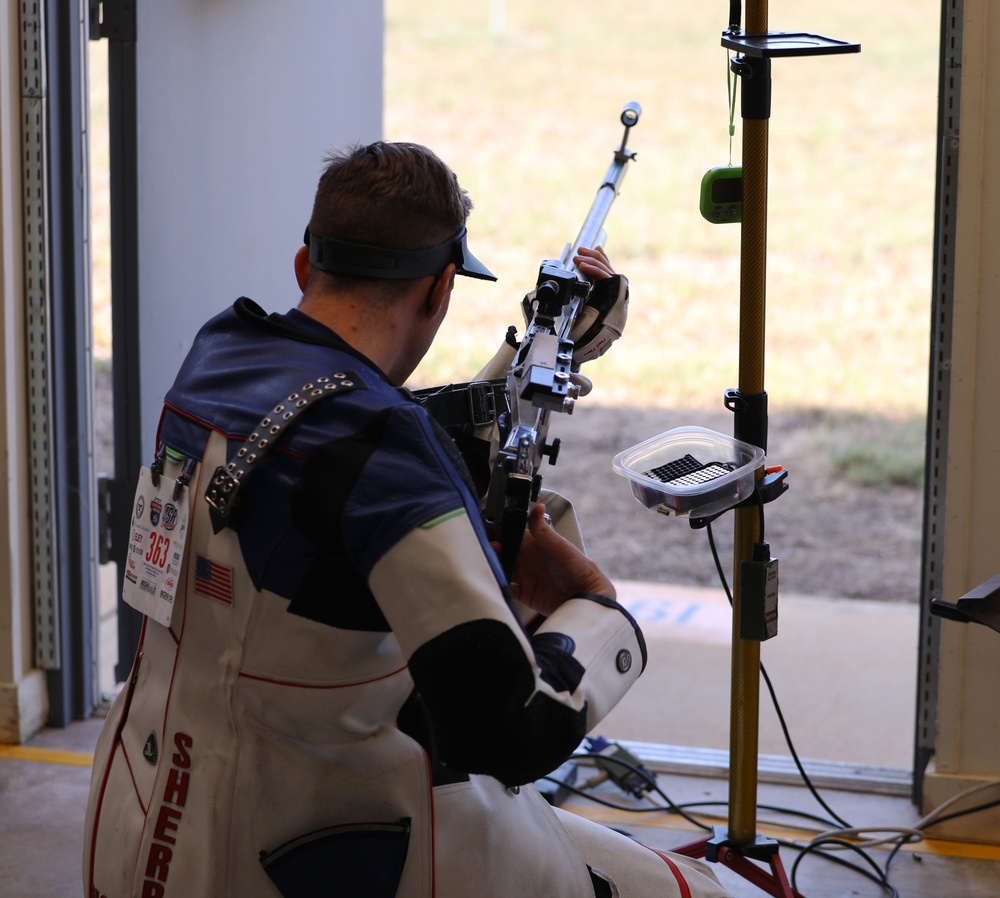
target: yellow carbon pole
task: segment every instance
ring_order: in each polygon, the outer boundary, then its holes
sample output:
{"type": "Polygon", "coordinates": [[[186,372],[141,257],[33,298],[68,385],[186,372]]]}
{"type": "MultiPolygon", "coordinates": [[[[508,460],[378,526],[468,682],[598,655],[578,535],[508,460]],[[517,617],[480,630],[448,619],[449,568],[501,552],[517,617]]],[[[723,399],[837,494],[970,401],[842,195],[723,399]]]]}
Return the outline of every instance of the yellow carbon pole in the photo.
{"type": "MultiPolygon", "coordinates": [[[[760,642],[743,640],[740,631],[741,605],[741,561],[751,558],[753,544],[760,539],[758,509],[737,508],[735,514],[729,801],[729,839],[736,845],[752,845],[756,839],[756,819],[760,678],[760,642]]],[[[743,212],[741,230],[740,322],[739,353],[739,390],[742,396],[764,394],[766,245],[767,241],[768,121],[743,118],[743,212]]],[[[750,0],[746,5],[746,35],[759,35],[768,33],[767,0],[750,0]]]]}

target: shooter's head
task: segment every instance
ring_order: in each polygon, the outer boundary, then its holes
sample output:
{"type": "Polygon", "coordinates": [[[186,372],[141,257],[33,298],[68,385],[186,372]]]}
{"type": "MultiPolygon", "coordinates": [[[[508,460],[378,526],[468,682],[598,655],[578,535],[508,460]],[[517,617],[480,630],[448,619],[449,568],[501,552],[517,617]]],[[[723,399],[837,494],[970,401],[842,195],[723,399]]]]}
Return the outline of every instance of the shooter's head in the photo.
{"type": "Polygon", "coordinates": [[[305,236],[313,269],[343,278],[406,280],[438,273],[453,261],[458,274],[495,280],[494,276],[467,250],[465,225],[473,203],[450,168],[432,151],[418,144],[378,142],[364,146],[354,146],[330,154],[317,188],[312,215],[305,236]]]}

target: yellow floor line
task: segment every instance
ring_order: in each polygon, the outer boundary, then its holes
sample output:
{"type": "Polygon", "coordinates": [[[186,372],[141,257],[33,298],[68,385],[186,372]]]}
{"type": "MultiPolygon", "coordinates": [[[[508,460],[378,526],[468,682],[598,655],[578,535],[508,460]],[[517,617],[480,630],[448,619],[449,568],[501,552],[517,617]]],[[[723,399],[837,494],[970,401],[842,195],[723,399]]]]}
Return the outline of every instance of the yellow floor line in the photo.
{"type": "MultiPolygon", "coordinates": [[[[30,747],[0,743],[0,758],[84,767],[92,767],[93,755],[88,753],[30,747]]],[[[954,857],[1000,861],[1000,846],[928,839],[921,842],[903,846],[904,851],[954,857]]],[[[700,834],[692,830],[692,839],[684,839],[683,824],[677,827],[677,821],[671,820],[672,826],[665,826],[646,815],[638,815],[606,808],[577,805],[567,805],[565,809],[586,818],[606,825],[661,826],[666,829],[681,830],[679,844],[694,840],[700,834]]],[[[802,841],[806,838],[801,831],[791,829],[785,830],[769,825],[761,825],[761,833],[771,838],[802,841]]],[[[725,823],[721,818],[704,817],[707,823],[725,823]]]]}
{"type": "Polygon", "coordinates": [[[0,743],[0,759],[4,758],[72,766],[91,767],[93,763],[93,754],[61,750],[38,748],[0,743]]]}
{"type": "MultiPolygon", "coordinates": [[[[658,822],[654,815],[633,813],[600,807],[566,804],[564,809],[599,823],[618,826],[624,825],[658,827],[677,832],[679,836],[678,846],[694,841],[704,834],[694,830],[686,830],[687,824],[674,818],[668,818],[668,822],[658,822]]],[[[1000,845],[926,839],[920,842],[902,846],[902,851],[928,855],[996,861],[1000,861],[1000,845]]],[[[801,830],[787,829],[772,825],[761,824],[760,829],[762,835],[779,840],[806,842],[812,835],[804,835],[801,830]]],[[[701,815],[701,819],[709,825],[726,823],[724,819],[701,815]]]]}

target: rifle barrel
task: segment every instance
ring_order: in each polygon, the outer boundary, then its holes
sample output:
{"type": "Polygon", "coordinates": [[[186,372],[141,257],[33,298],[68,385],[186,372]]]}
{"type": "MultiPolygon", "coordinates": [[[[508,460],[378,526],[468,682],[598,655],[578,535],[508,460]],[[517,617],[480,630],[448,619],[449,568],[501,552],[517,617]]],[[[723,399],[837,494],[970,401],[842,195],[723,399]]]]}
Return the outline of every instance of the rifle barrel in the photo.
{"type": "Polygon", "coordinates": [[[604,223],[611,208],[620,191],[627,168],[627,164],[634,156],[633,152],[618,150],[612,163],[585,219],[577,238],[560,261],[568,270],[577,271],[572,259],[581,247],[594,248],[600,241],[604,223]]]}

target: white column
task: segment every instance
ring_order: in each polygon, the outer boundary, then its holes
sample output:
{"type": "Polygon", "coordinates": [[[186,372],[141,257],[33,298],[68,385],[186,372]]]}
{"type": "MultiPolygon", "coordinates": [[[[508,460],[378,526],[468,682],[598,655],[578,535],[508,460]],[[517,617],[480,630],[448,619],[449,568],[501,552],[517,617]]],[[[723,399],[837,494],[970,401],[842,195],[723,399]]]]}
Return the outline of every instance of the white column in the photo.
{"type": "MultiPolygon", "coordinates": [[[[1000,571],[1000,291],[1000,154],[1000,78],[991,49],[1000,42],[1000,14],[985,0],[966,0],[962,82],[954,305],[942,598],[950,603],[1000,571]]],[[[936,754],[924,780],[925,812],[970,786],[1000,778],[1000,634],[980,625],[942,621],[936,754]]],[[[1000,812],[995,809],[934,827],[934,835],[1000,842],[1000,812]]],[[[984,801],[996,797],[996,791],[979,796],[984,801]]]]}
{"type": "Polygon", "coordinates": [[[22,743],[44,724],[48,711],[45,674],[33,664],[30,548],[31,522],[28,492],[29,470],[27,459],[25,328],[23,311],[24,265],[21,165],[21,95],[19,3],[5,2],[0,3],[0,742],[22,743]]]}

